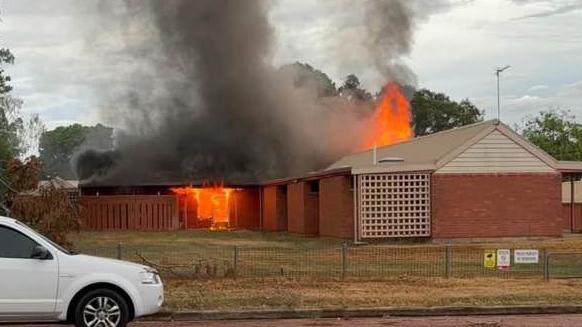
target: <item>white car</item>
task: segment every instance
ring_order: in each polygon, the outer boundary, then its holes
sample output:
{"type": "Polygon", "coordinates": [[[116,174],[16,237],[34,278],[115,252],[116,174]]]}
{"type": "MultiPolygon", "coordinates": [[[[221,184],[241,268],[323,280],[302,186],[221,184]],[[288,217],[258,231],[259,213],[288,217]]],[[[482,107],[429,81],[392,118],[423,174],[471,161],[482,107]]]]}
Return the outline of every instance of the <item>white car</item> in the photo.
{"type": "Polygon", "coordinates": [[[137,317],[153,314],[159,311],[164,300],[162,282],[156,270],[142,265],[121,261],[76,254],[61,247],[22,223],[10,218],[0,217],[0,322],[31,321],[60,321],[73,323],[77,326],[90,327],[125,327],[128,322],[137,317]]]}

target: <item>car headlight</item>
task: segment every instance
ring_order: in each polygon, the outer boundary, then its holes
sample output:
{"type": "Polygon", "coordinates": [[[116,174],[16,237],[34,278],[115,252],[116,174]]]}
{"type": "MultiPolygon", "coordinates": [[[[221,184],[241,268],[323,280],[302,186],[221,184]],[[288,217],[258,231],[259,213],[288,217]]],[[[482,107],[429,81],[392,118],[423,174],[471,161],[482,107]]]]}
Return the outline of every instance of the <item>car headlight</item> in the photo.
{"type": "Polygon", "coordinates": [[[160,282],[159,274],[158,273],[155,269],[151,268],[145,268],[140,274],[141,283],[144,284],[148,284],[152,285],[159,284],[160,282]]]}

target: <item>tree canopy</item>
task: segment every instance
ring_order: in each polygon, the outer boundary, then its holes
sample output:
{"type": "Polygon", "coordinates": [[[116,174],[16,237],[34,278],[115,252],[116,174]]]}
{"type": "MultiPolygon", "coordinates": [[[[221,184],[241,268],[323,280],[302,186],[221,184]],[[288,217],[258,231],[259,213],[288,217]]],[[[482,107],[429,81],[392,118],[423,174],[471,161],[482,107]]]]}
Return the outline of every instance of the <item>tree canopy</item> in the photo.
{"type": "Polygon", "coordinates": [[[521,132],[523,136],[558,160],[573,160],[577,161],[582,160],[582,124],[577,123],[574,115],[567,111],[559,110],[551,110],[547,111],[542,111],[536,116],[530,116],[524,120],[523,126],[521,126],[521,132]]]}
{"type": "Polygon", "coordinates": [[[14,57],[9,49],[2,48],[0,51],[0,204],[4,204],[6,194],[10,187],[8,183],[8,165],[10,161],[18,155],[18,141],[17,134],[19,129],[22,125],[22,119],[10,119],[13,113],[15,108],[18,104],[9,94],[13,87],[8,83],[12,80],[5,72],[5,65],[14,63],[14,57]]]}
{"type": "Polygon", "coordinates": [[[62,126],[50,131],[45,132],[41,135],[39,147],[40,159],[43,164],[44,173],[46,177],[58,176],[64,179],[75,179],[76,177],[71,165],[73,157],[82,145],[88,148],[100,150],[110,150],[113,146],[113,129],[99,124],[91,127],[78,124],[74,124],[69,126],[62,126]]]}
{"type": "Polygon", "coordinates": [[[338,90],[340,95],[344,97],[348,98],[348,100],[352,100],[362,102],[369,102],[373,101],[373,97],[371,93],[361,87],[361,84],[358,77],[354,74],[349,74],[351,75],[347,75],[342,86],[338,90]]]}
{"type": "Polygon", "coordinates": [[[467,99],[457,102],[452,100],[445,94],[431,91],[427,89],[422,89],[415,92],[411,102],[414,130],[416,136],[426,135],[453,128],[475,123],[483,120],[483,113],[467,99]]]}
{"type": "Polygon", "coordinates": [[[293,76],[294,86],[312,89],[316,91],[318,97],[328,97],[337,95],[338,91],[337,91],[335,83],[330,79],[328,75],[306,63],[295,62],[295,63],[282,66],[281,71],[285,73],[289,73],[293,76]]]}

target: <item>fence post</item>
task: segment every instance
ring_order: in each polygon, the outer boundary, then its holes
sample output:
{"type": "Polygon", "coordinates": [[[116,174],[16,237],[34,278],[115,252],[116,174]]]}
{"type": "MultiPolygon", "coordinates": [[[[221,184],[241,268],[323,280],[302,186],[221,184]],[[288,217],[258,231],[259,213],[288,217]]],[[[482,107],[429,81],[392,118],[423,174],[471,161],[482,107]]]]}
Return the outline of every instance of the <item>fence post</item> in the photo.
{"type": "Polygon", "coordinates": [[[233,275],[235,279],[238,277],[238,273],[239,257],[239,248],[236,246],[234,246],[233,265],[233,275]]]}
{"type": "Polygon", "coordinates": [[[346,276],[347,272],[347,255],[348,245],[346,241],[343,241],[341,247],[341,279],[344,280],[346,276]]]}
{"type": "Polygon", "coordinates": [[[117,258],[118,260],[122,260],[122,244],[120,241],[117,246],[117,258]]]}
{"type": "Polygon", "coordinates": [[[452,249],[450,245],[446,245],[445,248],[445,267],[446,271],[445,272],[446,278],[450,278],[452,269],[452,249]]]}
{"type": "Polygon", "coordinates": [[[550,275],[549,268],[550,270],[549,263],[550,253],[546,251],[544,251],[544,279],[545,281],[549,281],[550,275]]]}

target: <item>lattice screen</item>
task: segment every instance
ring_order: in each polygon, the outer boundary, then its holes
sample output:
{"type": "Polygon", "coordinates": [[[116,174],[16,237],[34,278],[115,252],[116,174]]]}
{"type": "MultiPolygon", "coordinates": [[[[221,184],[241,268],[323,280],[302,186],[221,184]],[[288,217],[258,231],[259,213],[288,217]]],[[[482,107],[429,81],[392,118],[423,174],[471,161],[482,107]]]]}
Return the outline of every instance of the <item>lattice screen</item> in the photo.
{"type": "Polygon", "coordinates": [[[431,227],[430,222],[430,173],[409,173],[407,174],[369,174],[359,175],[358,179],[360,238],[385,238],[430,236],[431,227]]]}

